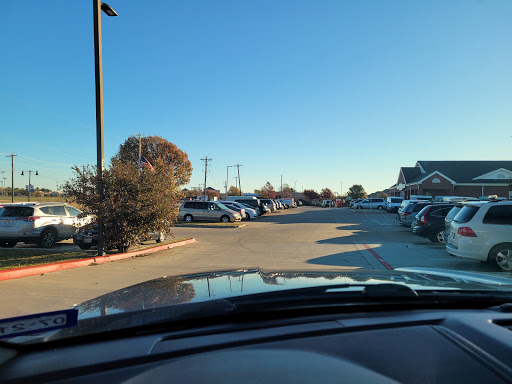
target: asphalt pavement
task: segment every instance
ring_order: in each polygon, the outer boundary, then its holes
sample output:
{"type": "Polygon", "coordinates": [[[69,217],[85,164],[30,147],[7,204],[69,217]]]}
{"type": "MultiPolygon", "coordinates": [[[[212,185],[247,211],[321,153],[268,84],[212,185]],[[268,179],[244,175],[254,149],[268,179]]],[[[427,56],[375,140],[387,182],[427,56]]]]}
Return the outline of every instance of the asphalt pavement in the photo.
{"type": "Polygon", "coordinates": [[[399,226],[395,220],[395,215],[384,211],[354,210],[342,208],[301,207],[277,212],[248,222],[244,228],[199,228],[181,227],[172,229],[176,238],[193,237],[197,240],[194,244],[145,256],[99,265],[0,282],[0,318],[23,315],[66,308],[109,292],[158,277],[200,272],[254,268],[270,270],[336,270],[376,269],[381,270],[405,267],[426,267],[481,272],[495,271],[491,266],[475,261],[457,259],[449,256],[444,247],[418,237],[407,228],[399,226]]]}

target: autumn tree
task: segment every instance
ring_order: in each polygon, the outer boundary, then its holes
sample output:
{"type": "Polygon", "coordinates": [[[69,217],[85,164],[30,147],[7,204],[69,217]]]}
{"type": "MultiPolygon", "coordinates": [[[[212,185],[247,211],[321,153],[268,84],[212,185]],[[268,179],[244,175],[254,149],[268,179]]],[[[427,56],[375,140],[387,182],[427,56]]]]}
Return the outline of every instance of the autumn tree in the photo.
{"type": "Polygon", "coordinates": [[[208,198],[208,200],[214,200],[214,198],[220,198],[220,193],[216,191],[210,190],[206,190],[206,195],[208,198]]]}
{"type": "Polygon", "coordinates": [[[388,196],[385,192],[381,191],[382,192],[378,192],[377,196],[378,198],[382,198],[386,200],[388,197],[388,196]]]}
{"type": "Polygon", "coordinates": [[[315,191],[311,189],[307,189],[305,190],[304,190],[303,194],[306,199],[311,201],[320,199],[320,195],[315,191]]]}
{"type": "Polygon", "coordinates": [[[287,183],[283,184],[282,190],[280,194],[281,196],[281,198],[292,197],[292,193],[293,191],[291,187],[287,184],[285,184],[287,183]]]}
{"type": "Polygon", "coordinates": [[[235,186],[231,185],[227,192],[228,196],[240,196],[241,194],[240,190],[235,186]]]}
{"type": "Polygon", "coordinates": [[[328,188],[323,188],[320,194],[320,198],[324,200],[334,200],[335,197],[333,191],[328,188]]]}
{"type": "Polygon", "coordinates": [[[352,199],[354,199],[367,198],[367,194],[362,186],[363,185],[357,185],[355,184],[349,188],[349,190],[346,195],[352,199]]]}
{"type": "Polygon", "coordinates": [[[259,195],[266,198],[274,198],[276,197],[276,193],[274,188],[270,182],[267,182],[264,186],[260,188],[259,195]]]}
{"type": "Polygon", "coordinates": [[[105,225],[105,247],[116,248],[122,252],[132,245],[139,242],[151,232],[171,233],[171,226],[176,220],[180,203],[183,195],[180,186],[176,184],[176,180],[183,180],[185,176],[176,176],[175,171],[180,168],[166,163],[165,156],[155,156],[152,162],[153,170],[146,168],[139,170],[137,162],[129,161],[120,161],[121,156],[117,154],[111,161],[110,165],[106,167],[100,180],[95,167],[73,168],[74,176],[64,184],[63,189],[70,199],[78,204],[88,211],[98,216],[105,225]],[[101,180],[104,190],[104,198],[100,198],[96,187],[101,180]]]}
{"type": "MultiPolygon", "coordinates": [[[[149,136],[141,138],[141,153],[153,166],[158,161],[164,164],[171,169],[174,179],[174,184],[178,186],[187,184],[190,180],[192,172],[192,165],[188,158],[187,154],[181,150],[174,144],[159,136],[149,136]]],[[[118,154],[112,159],[122,163],[129,163],[137,165],[139,162],[139,138],[136,136],[131,136],[120,146],[118,154]]]]}

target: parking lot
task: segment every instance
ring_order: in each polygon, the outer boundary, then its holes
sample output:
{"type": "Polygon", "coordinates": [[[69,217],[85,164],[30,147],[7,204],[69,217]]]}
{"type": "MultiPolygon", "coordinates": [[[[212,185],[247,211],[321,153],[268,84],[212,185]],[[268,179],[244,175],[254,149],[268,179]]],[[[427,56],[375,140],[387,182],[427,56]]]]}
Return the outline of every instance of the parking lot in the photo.
{"type": "Polygon", "coordinates": [[[194,237],[197,242],[188,246],[122,261],[0,282],[2,293],[0,299],[1,317],[27,314],[27,307],[32,312],[65,308],[108,292],[158,277],[199,272],[251,268],[255,267],[268,270],[333,270],[376,269],[381,270],[409,267],[427,267],[479,272],[496,272],[491,266],[475,261],[459,259],[449,256],[444,247],[418,237],[409,230],[396,224],[394,215],[384,211],[354,210],[343,208],[300,207],[276,212],[250,221],[242,228],[230,228],[178,227],[173,230],[175,238],[194,237]]]}

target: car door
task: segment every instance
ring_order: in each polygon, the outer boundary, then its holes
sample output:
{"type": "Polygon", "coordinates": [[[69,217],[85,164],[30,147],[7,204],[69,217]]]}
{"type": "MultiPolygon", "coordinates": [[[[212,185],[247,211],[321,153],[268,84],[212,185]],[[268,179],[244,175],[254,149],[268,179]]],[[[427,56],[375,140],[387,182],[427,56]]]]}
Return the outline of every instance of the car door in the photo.
{"type": "Polygon", "coordinates": [[[58,239],[66,239],[72,236],[74,230],[73,219],[69,217],[64,205],[48,205],[50,206],[38,208],[47,215],[46,220],[46,225],[57,229],[57,235],[58,239]]]}
{"type": "Polygon", "coordinates": [[[205,202],[207,203],[204,203],[206,207],[206,215],[208,220],[215,221],[220,221],[220,218],[222,214],[222,211],[218,205],[214,203],[209,202],[205,202]]]}

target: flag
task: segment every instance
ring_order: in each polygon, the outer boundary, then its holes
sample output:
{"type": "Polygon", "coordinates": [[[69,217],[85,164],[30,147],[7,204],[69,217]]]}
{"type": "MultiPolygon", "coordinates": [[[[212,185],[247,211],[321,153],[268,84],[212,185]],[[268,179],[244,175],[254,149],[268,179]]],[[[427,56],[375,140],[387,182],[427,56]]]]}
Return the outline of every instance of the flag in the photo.
{"type": "Polygon", "coordinates": [[[147,159],[143,156],[141,156],[140,160],[140,164],[141,168],[145,167],[152,172],[154,172],[154,168],[153,167],[147,159]]]}

